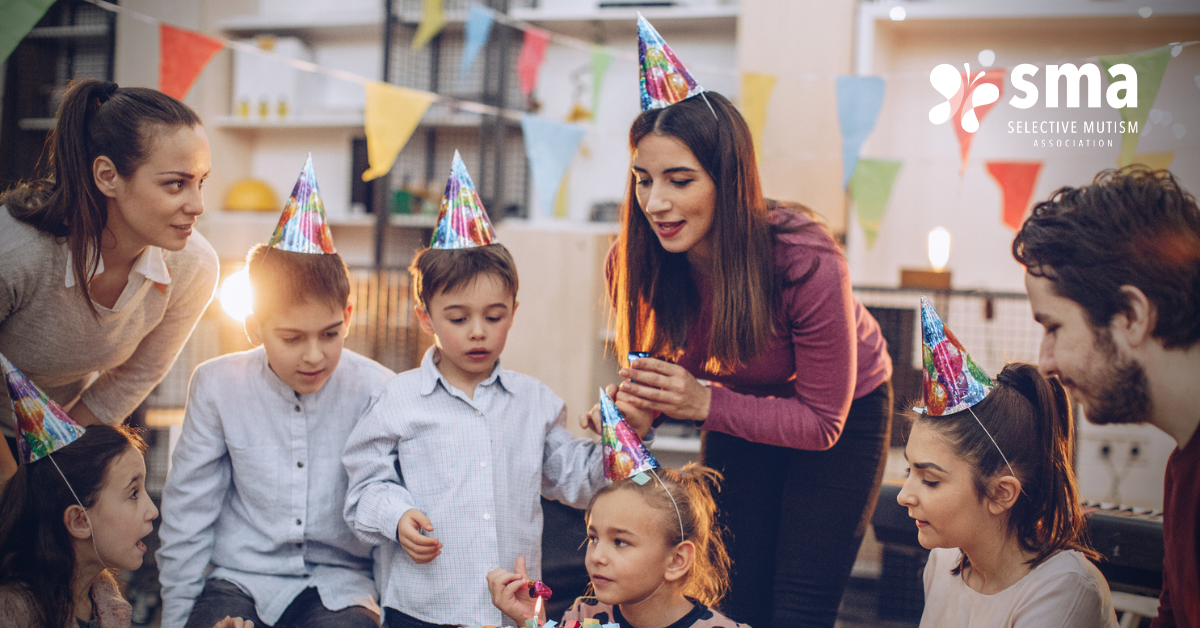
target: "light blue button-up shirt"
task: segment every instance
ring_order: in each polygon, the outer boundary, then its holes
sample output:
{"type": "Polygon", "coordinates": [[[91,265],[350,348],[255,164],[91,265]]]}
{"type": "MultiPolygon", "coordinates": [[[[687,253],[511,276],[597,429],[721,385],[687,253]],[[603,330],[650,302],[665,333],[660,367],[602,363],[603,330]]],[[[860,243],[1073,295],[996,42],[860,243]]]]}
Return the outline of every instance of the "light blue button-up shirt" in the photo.
{"type": "Polygon", "coordinates": [[[526,556],[530,578],[540,578],[542,515],[539,494],[583,509],[604,482],[602,447],[588,439],[575,439],[566,427],[565,403],[546,386],[532,377],[504,370],[498,361],[489,378],[475,388],[473,399],[447,382],[436,367],[432,347],[418,368],[396,376],[385,387],[347,441],[343,458],[350,480],[345,512],[346,520],[362,540],[378,545],[376,578],[381,594],[381,604],[427,622],[462,625],[504,625],[503,614],[491,604],[485,576],[494,567],[512,569],[518,556],[526,556]],[[428,534],[443,542],[441,554],[428,564],[417,565],[397,542],[397,526],[402,515],[413,507],[426,514],[435,529],[428,534]]]}
{"type": "Polygon", "coordinates": [[[299,396],[270,370],[265,351],[261,348],[221,357],[197,366],[191,380],[185,418],[162,496],[161,548],[157,554],[162,586],[164,628],[182,628],[207,577],[231,581],[254,598],[259,618],[273,625],[294,598],[308,587],[317,587],[323,605],[333,611],[357,604],[378,611],[372,573],[372,547],[356,538],[341,517],[348,481],[341,463],[341,450],[371,397],[394,374],[380,364],[345,349],[333,374],[317,393],[299,396]]]}

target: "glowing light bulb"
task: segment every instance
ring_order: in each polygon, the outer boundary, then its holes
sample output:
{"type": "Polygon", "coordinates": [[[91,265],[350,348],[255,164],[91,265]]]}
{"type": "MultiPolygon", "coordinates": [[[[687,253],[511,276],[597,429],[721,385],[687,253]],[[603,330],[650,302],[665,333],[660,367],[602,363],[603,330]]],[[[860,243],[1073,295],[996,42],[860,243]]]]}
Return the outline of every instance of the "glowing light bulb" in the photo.
{"type": "Polygon", "coordinates": [[[895,6],[890,9],[889,13],[889,17],[894,21],[901,21],[905,20],[906,16],[906,11],[904,7],[900,6],[895,6]]]}
{"type": "Polygon", "coordinates": [[[945,228],[938,226],[929,232],[928,237],[928,257],[931,265],[936,271],[941,272],[947,264],[950,252],[951,238],[950,234],[945,228]]]}
{"type": "Polygon", "coordinates": [[[223,310],[232,318],[238,321],[242,321],[252,312],[253,302],[253,292],[247,268],[243,268],[229,276],[223,281],[219,290],[219,299],[223,310]]]}

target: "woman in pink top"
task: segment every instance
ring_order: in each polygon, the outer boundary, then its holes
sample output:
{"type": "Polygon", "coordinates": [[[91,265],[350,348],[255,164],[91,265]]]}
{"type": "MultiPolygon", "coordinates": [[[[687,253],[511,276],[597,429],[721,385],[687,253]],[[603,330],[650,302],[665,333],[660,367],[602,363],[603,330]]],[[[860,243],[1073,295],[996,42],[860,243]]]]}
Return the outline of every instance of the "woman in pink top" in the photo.
{"type": "Polygon", "coordinates": [[[619,238],[609,258],[609,282],[616,309],[618,356],[636,350],[650,353],[619,372],[624,381],[616,398],[623,410],[654,412],[699,423],[704,428],[703,463],[722,472],[727,480],[717,499],[733,565],[730,591],[722,610],[734,620],[756,626],[832,626],[866,525],[875,505],[889,437],[892,407],[891,364],[877,323],[852,295],[845,257],[827,231],[802,207],[784,207],[762,198],[750,132],[734,106],[719,94],[711,92],[639,115],[630,131],[632,169],[619,238]]]}

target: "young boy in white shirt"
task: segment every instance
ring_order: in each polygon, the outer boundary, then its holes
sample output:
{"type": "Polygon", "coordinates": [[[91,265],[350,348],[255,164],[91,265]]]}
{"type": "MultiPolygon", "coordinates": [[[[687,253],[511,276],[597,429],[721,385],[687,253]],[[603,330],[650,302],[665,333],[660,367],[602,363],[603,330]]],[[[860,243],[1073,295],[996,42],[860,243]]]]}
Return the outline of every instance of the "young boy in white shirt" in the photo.
{"type": "MultiPolygon", "coordinates": [[[[540,578],[542,517],[539,494],[582,509],[605,482],[601,444],[573,437],[566,427],[565,403],[537,379],[504,369],[499,362],[517,306],[518,275],[511,254],[498,242],[457,155],[432,247],[418,253],[411,266],[416,312],[422,329],[436,338],[419,367],[392,378],[348,439],[343,458],[350,480],[344,517],[360,538],[379,546],[376,575],[387,628],[506,624],[502,614],[491,602],[485,575],[494,567],[514,565],[519,557],[528,557],[529,578],[540,578]]],[[[644,438],[649,425],[635,427],[644,438]]]]}
{"type": "Polygon", "coordinates": [[[247,333],[258,348],[205,362],[192,375],[184,423],[163,493],[162,546],[157,555],[161,574],[164,628],[209,627],[226,615],[250,619],[257,626],[294,627],[304,626],[377,627],[379,609],[372,572],[372,547],[354,537],[341,515],[348,481],[339,454],[369,399],[394,374],[385,367],[343,347],[351,315],[348,271],[334,249],[321,215],[317,246],[312,251],[312,216],[296,221],[296,234],[283,225],[270,245],[258,245],[247,258],[254,295],[253,313],[246,321],[247,333]]]}

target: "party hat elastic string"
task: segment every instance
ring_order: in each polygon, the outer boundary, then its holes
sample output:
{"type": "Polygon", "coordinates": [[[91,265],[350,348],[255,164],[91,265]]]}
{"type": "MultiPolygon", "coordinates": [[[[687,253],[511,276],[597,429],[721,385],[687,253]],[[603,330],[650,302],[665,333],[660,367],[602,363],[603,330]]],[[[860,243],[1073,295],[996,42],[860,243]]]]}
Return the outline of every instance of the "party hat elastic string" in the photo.
{"type": "Polygon", "coordinates": [[[680,527],[681,535],[680,542],[682,543],[686,538],[680,510],[676,501],[671,492],[653,468],[648,470],[651,472],[668,495],[674,507],[680,527]]]}
{"type": "MultiPolygon", "coordinates": [[[[1000,454],[1012,476],[1019,481],[1019,478],[1011,466],[1003,451],[989,431],[984,425],[972,408],[967,408],[993,444],[999,454],[1000,454]]],[[[1024,490],[1022,485],[1020,491],[1028,497],[1028,495],[1024,490]]]]}
{"type": "Polygon", "coordinates": [[[90,538],[92,542],[94,551],[103,568],[109,569],[99,554],[95,539],[95,529],[87,513],[87,509],[78,497],[70,483],[65,476],[61,469],[51,455],[44,456],[51,461],[63,480],[75,500],[82,510],[86,521],[88,522],[91,533],[90,538]]]}

